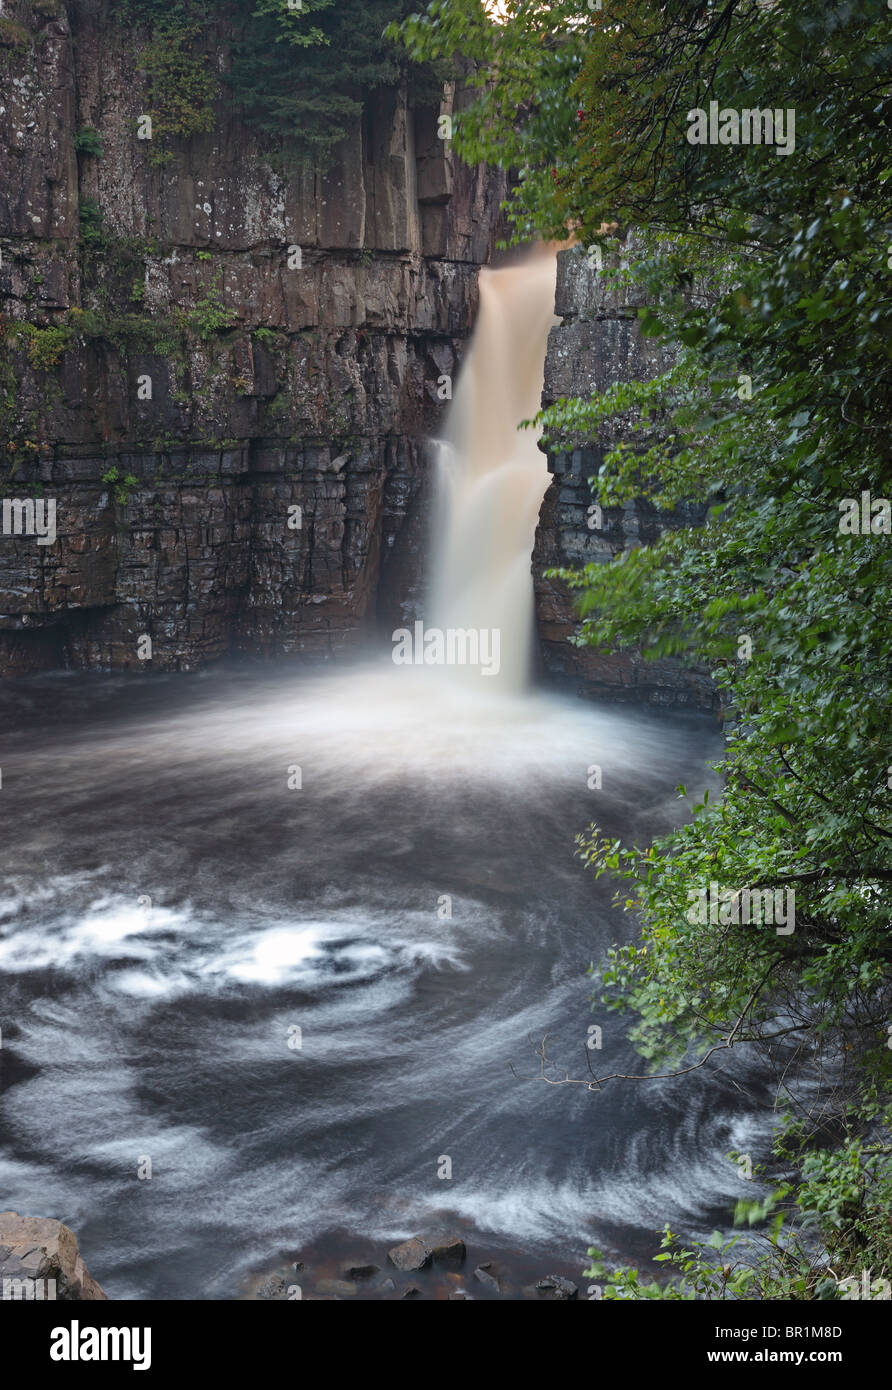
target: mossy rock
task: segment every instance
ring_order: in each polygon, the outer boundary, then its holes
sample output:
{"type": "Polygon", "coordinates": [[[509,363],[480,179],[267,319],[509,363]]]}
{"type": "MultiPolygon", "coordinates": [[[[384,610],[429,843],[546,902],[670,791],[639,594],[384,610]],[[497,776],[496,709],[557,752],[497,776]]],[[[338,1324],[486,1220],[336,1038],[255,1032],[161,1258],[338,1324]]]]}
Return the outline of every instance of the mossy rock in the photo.
{"type": "Polygon", "coordinates": [[[31,36],[28,30],[18,23],[4,16],[0,16],[0,47],[15,48],[22,48],[30,46],[31,36]]]}

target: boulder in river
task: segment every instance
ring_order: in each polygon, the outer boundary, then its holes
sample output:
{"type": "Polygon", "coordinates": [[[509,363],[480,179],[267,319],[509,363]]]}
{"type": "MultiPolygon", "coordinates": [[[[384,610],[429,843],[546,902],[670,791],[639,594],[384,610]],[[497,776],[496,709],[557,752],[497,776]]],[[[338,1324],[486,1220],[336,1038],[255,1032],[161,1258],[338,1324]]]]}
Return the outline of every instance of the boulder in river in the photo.
{"type": "Polygon", "coordinates": [[[344,1263],[341,1267],[342,1278],[349,1281],[360,1281],[369,1279],[380,1272],[380,1268],[375,1264],[358,1260],[352,1260],[344,1263]]]}
{"type": "Polygon", "coordinates": [[[439,1264],[460,1265],[464,1262],[466,1255],[466,1250],[463,1240],[458,1236],[447,1234],[426,1235],[421,1238],[426,1248],[430,1251],[433,1262],[439,1264]]]}
{"type": "Polygon", "coordinates": [[[425,1268],[431,1263],[432,1255],[421,1237],[416,1236],[391,1249],[388,1253],[388,1259],[399,1269],[403,1271],[415,1271],[425,1268]]]}
{"type": "Polygon", "coordinates": [[[430,1235],[417,1235],[391,1250],[387,1256],[397,1268],[406,1271],[415,1271],[428,1267],[431,1262],[442,1264],[459,1265],[464,1261],[466,1254],[464,1242],[460,1237],[446,1233],[438,1233],[430,1235]]]}
{"type": "Polygon", "coordinates": [[[474,1278],[484,1287],[495,1293],[501,1293],[501,1286],[497,1277],[490,1272],[492,1266],[487,1262],[477,1267],[474,1271],[474,1278]]]}
{"type": "Polygon", "coordinates": [[[549,1275],[538,1281],[535,1286],[541,1298],[556,1301],[567,1301],[578,1298],[578,1288],[572,1281],[561,1276],[549,1275]]]}

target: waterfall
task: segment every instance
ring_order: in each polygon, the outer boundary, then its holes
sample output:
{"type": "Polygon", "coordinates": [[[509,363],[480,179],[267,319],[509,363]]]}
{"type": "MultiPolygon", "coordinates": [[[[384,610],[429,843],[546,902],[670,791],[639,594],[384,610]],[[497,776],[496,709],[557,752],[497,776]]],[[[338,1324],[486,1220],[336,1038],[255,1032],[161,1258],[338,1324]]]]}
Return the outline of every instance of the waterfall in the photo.
{"type": "MultiPolygon", "coordinates": [[[[497,682],[501,690],[519,690],[530,677],[533,630],[533,587],[530,561],[538,515],[548,482],[547,464],[534,430],[518,430],[519,421],[534,416],[540,407],[547,336],[553,323],[556,263],[554,252],[544,246],[529,252],[519,265],[481,271],[478,321],[447,420],[445,438],[436,442],[437,482],[432,524],[432,563],[428,612],[431,626],[441,632],[469,631],[494,635],[499,656],[497,682]]],[[[468,676],[479,682],[479,669],[468,676]]]]}
{"type": "MultiPolygon", "coordinates": [[[[70,675],[10,682],[3,696],[3,781],[13,788],[16,835],[0,840],[0,995],[4,1033],[0,1184],[4,1203],[23,1212],[75,1213],[88,1264],[113,1299],[234,1298],[286,1251],[284,1288],[296,1278],[316,1298],[347,1260],[381,1266],[388,1248],[419,1231],[460,1231],[472,1258],[504,1266],[503,1296],[514,1299],[546,1272],[577,1278],[592,1244],[636,1260],[664,1221],[712,1230],[716,1208],[739,1198],[740,1177],[727,1151],[767,1154],[773,1112],[741,1107],[747,1050],[661,1091],[544,1086],[535,1048],[547,1032],[557,1075],[586,1076],[589,992],[584,967],[634,930],[611,906],[613,888],[583,871],[572,840],[595,817],[607,837],[652,839],[678,822],[678,782],[700,781],[706,756],[720,756],[721,733],[665,710],[616,710],[523,684],[529,673],[533,607],[530,559],[547,470],[533,432],[515,428],[539,408],[546,334],[553,319],[555,258],[545,249],[513,267],[482,272],[480,316],[441,441],[430,620],[448,628],[497,628],[501,641],[499,676],[483,680],[480,666],[408,670],[381,651],[325,672],[235,667],[192,677],[70,675]],[[149,1226],[133,1174],[140,1153],[159,1158],[149,1226]],[[443,1155],[455,1161],[455,1182],[439,1172],[443,1155]]],[[[641,1070],[623,1025],[604,1026],[604,1071],[641,1070]]],[[[434,1297],[448,1297],[458,1271],[434,1268],[410,1275],[434,1297]]],[[[401,1297],[408,1275],[393,1267],[394,1286],[358,1283],[356,1298],[401,1297]]],[[[442,664],[424,643],[412,667],[442,664]]],[[[475,1280],[473,1298],[497,1296],[475,1280]]]]}

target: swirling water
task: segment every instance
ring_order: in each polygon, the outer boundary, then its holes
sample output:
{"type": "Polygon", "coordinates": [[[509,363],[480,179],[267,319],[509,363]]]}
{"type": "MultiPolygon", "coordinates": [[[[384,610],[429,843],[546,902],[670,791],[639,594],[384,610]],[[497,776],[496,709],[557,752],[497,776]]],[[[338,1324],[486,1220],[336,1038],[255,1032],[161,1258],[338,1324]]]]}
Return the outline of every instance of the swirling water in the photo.
{"type": "Polygon", "coordinates": [[[573,837],[595,817],[608,833],[649,836],[678,820],[677,782],[693,785],[706,755],[716,751],[714,725],[699,717],[603,708],[536,690],[514,698],[432,683],[440,673],[365,663],[325,676],[220,672],[197,678],[54,677],[7,690],[2,802],[8,825],[0,850],[0,1023],[4,1029],[0,1192],[7,1207],[63,1217],[77,1229],[90,1266],[113,1297],[233,1297],[240,1277],[279,1248],[298,1248],[338,1230],[381,1243],[450,1222],[482,1234],[489,1243],[581,1260],[590,1242],[627,1254],[651,1249],[659,1225],[704,1223],[741,1193],[729,1148],[757,1148],[766,1123],[738,1090],[744,1059],[671,1083],[609,1083],[600,1093],[542,1082],[535,1049],[547,1032],[556,1076],[587,1077],[585,1041],[590,1021],[603,1027],[602,1051],[588,1054],[599,1071],[638,1070],[622,1016],[590,1014],[586,966],[634,928],[575,857],[573,837]],[[602,766],[602,789],[588,790],[588,767],[602,766]],[[152,1158],[151,1180],[136,1176],[143,1158],[152,1158]]]}
{"type": "Polygon", "coordinates": [[[92,1272],[112,1298],[233,1298],[279,1252],[374,1250],[431,1225],[458,1227],[480,1251],[505,1252],[526,1268],[578,1274],[590,1243],[636,1260],[654,1249],[663,1222],[687,1229],[722,1218],[742,1187],[728,1150],[758,1152],[768,1130],[739,1050],[683,1081],[551,1086],[541,1077],[537,1049],[547,1034],[552,1078],[641,1069],[620,1016],[591,1014],[587,967],[635,929],[576,857],[573,838],[595,819],[607,834],[649,838],[679,821],[678,782],[702,789],[720,736],[708,717],[603,707],[526,685],[533,620],[529,552],[547,473],[533,436],[517,437],[517,419],[535,413],[553,301],[554,261],[538,256],[529,266],[484,275],[481,323],[441,452],[440,492],[434,514],[432,615],[439,624],[499,629],[503,663],[497,678],[369,656],[328,672],[225,670],[194,676],[48,676],[1,687],[0,810],[0,1204],[71,1223],[92,1272]],[[589,1023],[602,1027],[602,1049],[586,1050],[589,1023]],[[588,789],[592,764],[601,767],[601,788],[588,789]]]}

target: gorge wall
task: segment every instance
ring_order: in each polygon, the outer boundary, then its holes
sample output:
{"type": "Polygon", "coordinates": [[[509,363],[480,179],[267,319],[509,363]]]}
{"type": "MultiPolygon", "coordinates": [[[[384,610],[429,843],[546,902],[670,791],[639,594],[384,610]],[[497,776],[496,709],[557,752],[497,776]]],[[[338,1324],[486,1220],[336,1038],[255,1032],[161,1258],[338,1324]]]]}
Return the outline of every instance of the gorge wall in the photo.
{"type": "MultiPolygon", "coordinates": [[[[570,448],[549,453],[549,470],[553,476],[541,509],[533,558],[537,621],[545,669],[552,675],[569,679],[588,695],[603,695],[614,699],[713,708],[716,694],[707,673],[672,659],[646,661],[636,652],[601,653],[572,643],[580,628],[570,590],[561,581],[544,577],[547,569],[580,569],[589,564],[605,564],[633,545],[655,541],[666,527],[699,524],[705,509],[694,502],[667,515],[640,500],[620,508],[603,508],[600,527],[593,527],[589,509],[597,499],[588,480],[597,473],[606,452],[622,439],[641,447],[629,421],[618,415],[602,428],[595,440],[569,440],[570,448]]],[[[645,302],[642,291],[611,288],[580,246],[559,253],[555,309],[562,322],[551,330],[546,358],[543,406],[565,397],[588,397],[618,382],[650,379],[666,368],[665,351],[655,339],[641,335],[637,311],[645,302]]],[[[631,234],[620,247],[617,259],[627,258],[634,242],[631,234]]]]}
{"type": "MultiPolygon", "coordinates": [[[[172,146],[172,159],[160,164],[138,132],[146,98],[139,37],[111,18],[106,0],[10,0],[0,18],[0,331],[4,500],[21,504],[4,512],[0,546],[0,674],[56,667],[137,668],[149,635],[153,670],[190,669],[232,651],[325,657],[356,642],[378,617],[392,629],[416,581],[422,535],[423,437],[434,430],[476,310],[478,269],[490,257],[504,184],[498,173],[461,167],[437,135],[437,118],[457,99],[448,87],[440,110],[415,107],[405,89],[379,90],[326,171],[284,172],[234,110],[218,102],[213,131],[172,146]],[[28,530],[29,505],[56,505],[56,543],[41,546],[28,530]]],[[[226,34],[213,33],[207,47],[225,65],[226,34]]]]}
{"type": "MultiPolygon", "coordinates": [[[[324,660],[380,626],[389,631],[420,611],[425,532],[426,436],[436,433],[477,307],[479,267],[491,258],[505,185],[496,171],[461,165],[438,135],[438,118],[463,100],[448,86],[439,108],[417,105],[405,87],[379,89],[325,171],[283,168],[273,149],[221,98],[215,105],[213,130],[172,144],[162,160],[139,126],[149,103],[139,57],[147,39],[114,19],[109,0],[10,0],[0,17],[0,469],[0,676],[57,668],[145,669],[148,637],[153,670],[190,670],[232,652],[324,660]],[[55,506],[55,540],[39,545],[28,509],[55,506]]],[[[578,627],[569,592],[543,570],[606,560],[626,546],[655,535],[667,520],[641,506],[605,513],[602,531],[588,529],[589,478],[612,439],[606,435],[548,460],[554,477],[542,510],[533,559],[544,667],[611,697],[709,704],[708,681],[673,662],[647,663],[631,654],[599,655],[570,643],[578,627]]],[[[545,374],[545,402],[658,370],[658,349],[638,332],[635,303],[610,296],[579,248],[559,254],[556,309],[563,322],[551,334],[545,374]]],[[[219,24],[206,35],[207,50],[223,73],[229,36],[219,24]]]]}

